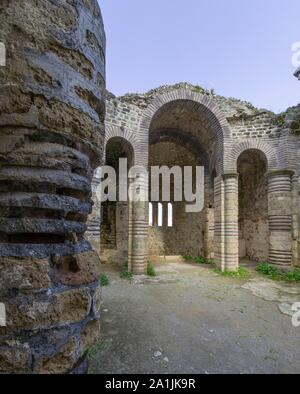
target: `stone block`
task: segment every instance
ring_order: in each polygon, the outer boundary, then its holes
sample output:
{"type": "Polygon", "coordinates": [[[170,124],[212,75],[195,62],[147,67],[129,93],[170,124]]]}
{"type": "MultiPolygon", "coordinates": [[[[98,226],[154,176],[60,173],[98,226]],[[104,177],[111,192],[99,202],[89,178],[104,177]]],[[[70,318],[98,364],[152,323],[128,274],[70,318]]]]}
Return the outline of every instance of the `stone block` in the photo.
{"type": "Polygon", "coordinates": [[[68,256],[60,256],[53,259],[55,267],[55,280],[65,285],[73,286],[95,282],[99,280],[101,267],[100,266],[100,259],[98,255],[95,251],[89,251],[78,255],[68,256]]]}
{"type": "Polygon", "coordinates": [[[48,289],[51,285],[49,274],[50,267],[47,259],[42,259],[10,257],[0,257],[0,293],[4,293],[10,290],[16,289],[22,291],[40,291],[48,289]]]}

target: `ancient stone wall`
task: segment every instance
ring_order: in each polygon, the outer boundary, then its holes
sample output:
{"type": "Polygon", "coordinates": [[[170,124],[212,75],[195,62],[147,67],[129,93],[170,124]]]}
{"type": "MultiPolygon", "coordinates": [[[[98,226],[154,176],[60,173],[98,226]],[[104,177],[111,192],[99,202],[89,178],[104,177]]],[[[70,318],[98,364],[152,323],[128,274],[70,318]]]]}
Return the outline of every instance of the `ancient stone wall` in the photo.
{"type": "MultiPolygon", "coordinates": [[[[167,203],[163,203],[163,226],[158,226],[158,203],[153,201],[153,226],[149,227],[149,238],[148,255],[188,255],[198,256],[204,255],[204,242],[205,216],[203,212],[197,213],[186,213],[185,208],[186,202],[173,202],[173,226],[168,228],[168,210],[167,203]]],[[[167,167],[179,166],[183,169],[184,166],[192,166],[201,165],[201,160],[197,159],[190,151],[176,143],[164,142],[150,145],[149,162],[149,167],[154,166],[169,166],[167,167]]],[[[173,196],[174,184],[171,178],[171,197],[173,196]]],[[[150,192],[151,188],[149,184],[150,192]]]]}
{"type": "Polygon", "coordinates": [[[99,280],[99,258],[84,238],[87,217],[91,210],[91,183],[94,170],[100,163],[103,155],[105,104],[105,36],[99,7],[96,0],[25,0],[2,0],[0,6],[0,41],[5,44],[7,51],[7,66],[0,69],[0,279],[0,301],[6,304],[7,326],[0,329],[0,372],[25,373],[76,373],[86,371],[86,351],[99,336],[100,295],[99,280]]]}
{"type": "MultiPolygon", "coordinates": [[[[264,109],[257,109],[250,103],[232,98],[227,98],[219,96],[214,92],[186,83],[182,83],[172,86],[163,86],[143,94],[130,94],[117,98],[108,93],[106,126],[111,135],[122,135],[133,144],[136,157],[143,158],[147,164],[146,152],[153,141],[160,140],[156,135],[151,134],[149,120],[153,131],[165,127],[181,129],[181,138],[184,138],[183,129],[188,131],[190,137],[192,132],[197,130],[201,140],[210,126],[209,123],[201,122],[193,115],[186,112],[187,104],[172,103],[172,101],[188,98],[192,100],[201,98],[201,102],[208,104],[221,120],[224,134],[223,147],[223,153],[218,149],[214,152],[214,145],[205,140],[201,142],[209,146],[210,162],[210,173],[213,169],[212,163],[221,160],[219,156],[223,154],[223,167],[215,168],[217,172],[216,176],[238,173],[238,158],[243,152],[249,150],[255,150],[262,153],[266,159],[267,172],[282,169],[294,172],[293,185],[299,183],[299,131],[298,106],[290,109],[282,114],[276,114],[264,109]],[[158,119],[148,117],[161,107],[169,101],[169,112],[172,116],[160,114],[158,119]]],[[[270,245],[267,208],[268,201],[267,194],[267,180],[263,176],[260,185],[254,187],[251,179],[251,172],[255,166],[254,162],[251,171],[241,179],[240,188],[258,201],[250,210],[242,208],[240,214],[239,230],[240,246],[240,255],[247,255],[258,260],[268,259],[270,245]]],[[[172,233],[173,229],[167,229],[170,235],[166,237],[166,231],[158,227],[150,229],[150,250],[160,252],[178,251],[174,241],[173,246],[165,250],[166,240],[173,240],[177,237],[172,233]]],[[[300,202],[298,193],[293,186],[293,227],[293,261],[299,261],[299,222],[300,202]]],[[[222,203],[220,207],[220,215],[216,215],[216,226],[221,229],[214,229],[216,235],[220,231],[220,239],[224,239],[223,224],[217,221],[222,218],[222,203]]],[[[193,249],[202,250],[202,243],[197,240],[193,249]]],[[[225,183],[231,191],[231,180],[226,177],[225,183]]],[[[213,231],[210,223],[210,232],[204,231],[204,238],[213,231]]],[[[251,205],[243,201],[246,207],[251,205]]],[[[159,137],[167,139],[167,135],[159,137]]],[[[205,135],[212,135],[212,131],[205,135]]]]}

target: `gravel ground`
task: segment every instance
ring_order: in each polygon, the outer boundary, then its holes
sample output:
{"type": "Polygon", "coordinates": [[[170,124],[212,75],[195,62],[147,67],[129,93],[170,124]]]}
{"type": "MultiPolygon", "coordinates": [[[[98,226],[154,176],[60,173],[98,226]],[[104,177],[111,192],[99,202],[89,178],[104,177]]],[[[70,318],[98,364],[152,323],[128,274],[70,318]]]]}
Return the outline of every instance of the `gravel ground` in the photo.
{"type": "Polygon", "coordinates": [[[300,373],[300,328],[293,327],[291,320],[291,305],[295,302],[300,302],[300,285],[290,285],[269,280],[257,275],[250,265],[251,276],[246,279],[236,279],[223,277],[215,274],[212,268],[185,263],[178,258],[155,262],[157,278],[139,277],[130,282],[120,278],[118,266],[103,266],[103,271],[110,279],[110,285],[103,288],[102,323],[102,341],[92,350],[90,360],[90,372],[95,374],[168,373],[182,374],[187,373],[209,374],[218,373],[300,373]]]}

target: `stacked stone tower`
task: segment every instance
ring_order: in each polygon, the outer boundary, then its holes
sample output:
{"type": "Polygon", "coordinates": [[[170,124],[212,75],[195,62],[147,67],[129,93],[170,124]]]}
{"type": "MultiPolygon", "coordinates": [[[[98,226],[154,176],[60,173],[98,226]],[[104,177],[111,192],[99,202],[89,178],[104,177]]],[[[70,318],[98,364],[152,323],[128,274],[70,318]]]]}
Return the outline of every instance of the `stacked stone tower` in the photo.
{"type": "Polygon", "coordinates": [[[0,41],[5,44],[7,53],[7,65],[0,68],[0,299],[6,309],[6,326],[0,328],[0,372],[21,373],[74,373],[83,372],[87,369],[86,355],[87,349],[99,336],[100,290],[99,285],[99,258],[84,238],[87,216],[92,211],[91,182],[95,168],[100,165],[104,135],[105,99],[105,36],[101,14],[97,0],[2,0],[0,6],[0,41]]]}

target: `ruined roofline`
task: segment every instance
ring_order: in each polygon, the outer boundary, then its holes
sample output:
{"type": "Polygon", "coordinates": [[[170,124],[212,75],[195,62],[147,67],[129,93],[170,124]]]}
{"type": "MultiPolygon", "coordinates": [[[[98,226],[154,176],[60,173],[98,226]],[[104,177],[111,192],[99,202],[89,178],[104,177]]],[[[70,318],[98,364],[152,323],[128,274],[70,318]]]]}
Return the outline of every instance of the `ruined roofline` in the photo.
{"type": "Polygon", "coordinates": [[[141,108],[146,108],[152,101],[156,97],[174,90],[181,89],[189,89],[194,92],[210,96],[214,100],[223,102],[233,106],[242,106],[249,111],[253,113],[254,111],[256,114],[263,113],[268,113],[272,115],[277,115],[270,110],[262,108],[257,108],[251,103],[245,100],[241,100],[237,98],[231,97],[226,97],[219,95],[217,95],[213,89],[207,89],[200,86],[196,85],[186,82],[182,82],[174,84],[168,85],[164,85],[150,90],[144,93],[128,93],[122,96],[116,97],[116,99],[122,102],[140,107],[141,108]]]}

